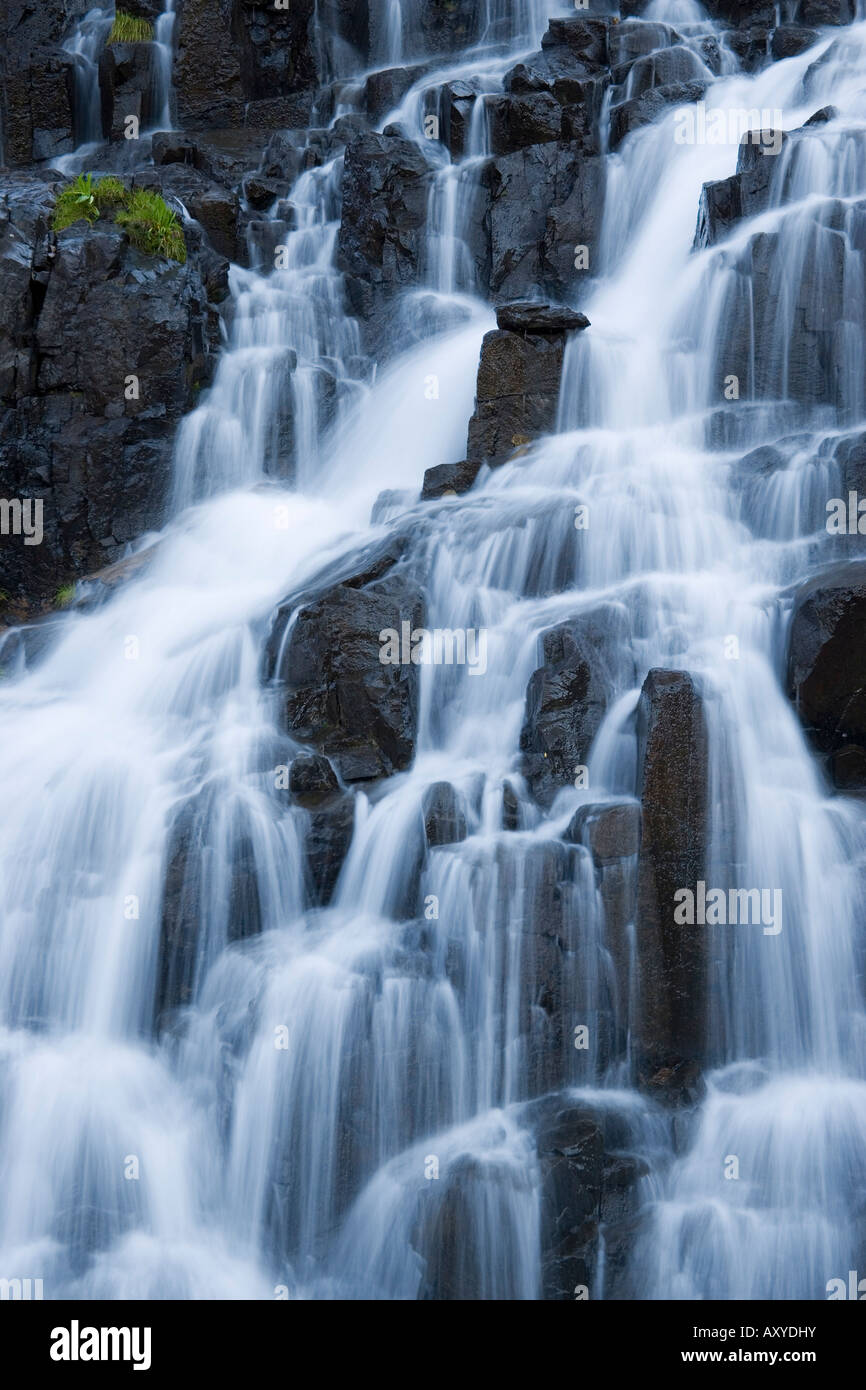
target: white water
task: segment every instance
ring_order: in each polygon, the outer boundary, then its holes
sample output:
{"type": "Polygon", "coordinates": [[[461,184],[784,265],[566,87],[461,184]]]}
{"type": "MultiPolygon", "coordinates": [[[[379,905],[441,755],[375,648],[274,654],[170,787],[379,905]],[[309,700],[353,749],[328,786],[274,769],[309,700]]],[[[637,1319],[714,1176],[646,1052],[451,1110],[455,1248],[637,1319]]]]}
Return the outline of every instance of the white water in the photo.
{"type": "MultiPolygon", "coordinates": [[[[444,165],[431,199],[432,289],[406,306],[415,337],[431,304],[452,322],[371,380],[333,268],[340,162],[300,176],[288,267],[268,276],[234,269],[234,334],[210,395],[179,432],[174,519],[142,574],[96,613],[69,615],[61,640],[40,666],[0,690],[8,793],[0,834],[0,1056],[0,1273],[45,1279],[46,1296],[261,1298],[285,1284],[294,1296],[413,1298],[423,1292],[450,1221],[465,1230],[458,1275],[482,1298],[539,1296],[539,1171],[522,1103],[548,1085],[539,1055],[587,1096],[620,1110],[654,1169],[631,1281],[640,1297],[816,1298],[853,1264],[866,1164],[866,1033],[857,976],[862,939],[857,873],[866,841],[859,805],[827,795],[779,681],[786,587],[830,554],[803,465],[764,480],[743,516],[730,480],[741,454],[799,428],[816,447],[841,426],[833,412],[743,406],[742,447],[708,450],[706,422],[719,400],[713,369],[738,243],[690,256],[701,183],[733,172],[737,148],[677,145],[671,117],[631,137],[610,170],[599,279],[584,307],[593,325],[569,351],[558,435],[481,481],[470,495],[403,511],[398,529],[413,528],[410,567],[426,581],[429,626],[488,628],[488,673],[424,667],[417,760],[376,797],[356,793],[354,840],[330,909],[310,912],[303,884],[304,811],[288,810],[274,791],[274,768],[292,756],[261,678],[260,656],[275,604],[388,528],[368,526],[371,504],[383,488],[416,493],[426,467],[463,457],[479,345],[493,315],[473,294],[460,223],[483,144],[474,144],[459,175],[444,165]],[[733,927],[714,967],[710,1035],[717,1068],[687,1143],[674,1153],[672,1126],[630,1092],[622,1044],[573,1051],[569,1024],[610,1012],[604,923],[586,853],[557,839],[576,805],[635,792],[634,705],[651,666],[690,669],[706,694],[714,788],[728,797],[739,881],[782,888],[786,916],[779,936],[733,927]],[[617,606],[618,694],[590,754],[590,792],[565,792],[547,820],[522,798],[520,831],[501,830],[502,779],[520,787],[518,744],[525,692],[545,629],[603,601],[617,606]],[[191,1006],[179,1031],[152,1036],[163,879],[174,817],[192,802],[201,843],[201,926],[191,1006]],[[568,893],[563,1040],[532,1009],[532,914],[552,862],[568,893]],[[462,796],[470,838],[429,852],[416,885],[424,790],[448,779],[462,796]],[[261,933],[242,941],[230,908],[232,866],[241,850],[253,866],[261,933]],[[313,402],[321,371],[335,381],[336,421],[323,435],[313,402]],[[576,502],[590,503],[591,527],[574,532],[576,502]],[[285,445],[286,392],[293,403],[295,444],[285,445]],[[427,894],[439,896],[437,921],[420,912],[427,894]],[[739,1158],[740,1180],[723,1180],[727,1156],[739,1158]],[[728,635],[739,637],[739,660],[725,658],[728,635]]],[[[829,101],[841,110],[795,165],[797,202],[771,211],[782,278],[801,263],[813,205],[866,196],[866,175],[848,155],[845,130],[863,125],[866,23],[824,41],[828,59],[801,90],[818,49],[752,78],[721,78],[706,98],[714,105],[782,109],[789,130],[829,101]]],[[[506,37],[519,56],[540,38],[546,8],[529,7],[506,37]]],[[[696,5],[655,0],[653,19],[694,22],[696,5]]],[[[785,341],[794,305],[781,296],[772,330],[785,341]]],[[[411,92],[400,113],[421,135],[422,103],[411,92]]],[[[629,1000],[615,1002],[616,1036],[628,1038],[629,1000]]],[[[504,68],[491,57],[486,90],[496,91],[504,68]]],[[[845,428],[861,414],[859,399],[844,399],[845,428]]],[[[425,84],[465,70],[457,60],[425,84]]],[[[852,277],[862,253],[846,247],[852,277]]]]}

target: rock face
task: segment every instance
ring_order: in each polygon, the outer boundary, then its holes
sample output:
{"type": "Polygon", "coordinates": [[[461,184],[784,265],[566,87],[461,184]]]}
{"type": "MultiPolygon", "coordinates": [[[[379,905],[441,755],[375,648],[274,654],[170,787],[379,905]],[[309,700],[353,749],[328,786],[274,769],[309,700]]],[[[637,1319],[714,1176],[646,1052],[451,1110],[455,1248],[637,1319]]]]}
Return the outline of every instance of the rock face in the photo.
{"type": "Polygon", "coordinates": [[[418,587],[402,576],[390,575],[357,590],[342,583],[300,610],[292,627],[279,677],[287,684],[283,721],[288,732],[331,758],[345,782],[373,780],[408,768],[414,755],[418,686],[418,665],[382,663],[380,633],[390,629],[400,637],[405,622],[414,630],[423,620],[422,598],[418,587]]]}
{"type": "Polygon", "coordinates": [[[461,841],[465,839],[467,834],[467,825],[466,818],[460,799],[453,786],[447,782],[439,782],[430,787],[425,794],[423,805],[425,832],[428,845],[432,847],[461,841]]]}
{"type": "Polygon", "coordinates": [[[803,585],[796,593],[789,637],[787,675],[789,692],[811,741],[824,759],[831,778],[841,790],[866,789],[866,561],[861,560],[838,566],[803,585]]]}
{"type": "Polygon", "coordinates": [[[348,145],[346,152],[342,186],[343,212],[338,243],[338,261],[347,278],[347,293],[353,311],[364,320],[373,339],[379,339],[384,332],[387,307],[397,292],[419,283],[425,255],[425,230],[431,170],[415,144],[399,137],[368,133],[348,145]]]}
{"type": "Polygon", "coordinates": [[[523,771],[534,797],[543,805],[550,805],[559,789],[574,785],[577,769],[586,765],[589,749],[609,703],[613,688],[613,674],[607,651],[615,615],[602,608],[551,629],[542,639],[543,664],[530,679],[520,743],[523,759],[523,771]]]}
{"type": "Polygon", "coordinates": [[[663,1099],[675,1099],[693,1087],[704,1046],[708,951],[706,927],[677,925],[674,920],[675,892],[688,887],[693,891],[705,874],[708,827],[708,795],[707,736],[701,700],[690,675],[682,671],[652,670],[644,682],[639,709],[641,796],[641,833],[636,944],[639,978],[639,1000],[635,1044],[639,1084],[663,1099]]]}
{"type": "Polygon", "coordinates": [[[550,141],[492,159],[483,173],[489,204],[486,216],[490,293],[498,304],[539,294],[570,298],[580,283],[584,258],[578,255],[578,248],[587,248],[590,271],[594,265],[593,252],[598,240],[604,203],[604,160],[583,154],[570,143],[550,141]]]}
{"type": "Polygon", "coordinates": [[[538,1105],[537,1149],[541,1176],[541,1232],[543,1299],[573,1302],[580,1288],[591,1301],[603,1294],[597,1283],[601,1224],[605,1226],[604,1237],[607,1254],[605,1296],[610,1296],[633,1233],[629,1221],[639,1203],[637,1185],[647,1171],[644,1162],[619,1149],[627,1143],[627,1130],[614,1111],[595,1110],[584,1102],[576,1104],[565,1096],[551,1096],[538,1105]]]}
{"type": "Polygon", "coordinates": [[[479,365],[475,411],[470,421],[467,448],[467,459],[493,464],[500,463],[531,440],[552,431],[555,427],[563,362],[568,332],[589,326],[584,314],[548,304],[517,303],[500,307],[497,317],[499,328],[484,337],[479,365]]]}
{"type": "MultiPolygon", "coordinates": [[[[695,245],[699,249],[713,245],[731,233],[741,220],[761,213],[769,207],[779,165],[774,155],[763,153],[759,145],[752,143],[743,143],[739,149],[737,172],[729,178],[704,185],[699,208],[695,245]]],[[[782,147],[789,138],[785,132],[778,132],[782,147]]]]}
{"type": "Polygon", "coordinates": [[[180,12],[174,78],[180,123],[186,128],[247,124],[272,129],[294,128],[310,124],[313,95],[319,79],[311,21],[315,10],[314,0],[292,0],[290,7],[277,9],[263,0],[184,0],[180,12]]]}
{"type": "Polygon", "coordinates": [[[66,5],[34,4],[32,0],[5,0],[0,17],[0,126],[2,133],[4,162],[14,167],[68,153],[73,147],[73,107],[71,61],[60,47],[69,18],[92,8],[88,0],[72,0],[66,5]]]}
{"type": "Polygon", "coordinates": [[[52,600],[61,586],[120,557],[124,546],[145,531],[157,528],[163,520],[175,426],[210,378],[218,341],[218,322],[202,272],[206,261],[193,251],[185,265],[132,251],[124,233],[112,223],[76,224],[56,235],[48,231],[56,184],[23,176],[7,181],[2,210],[4,221],[0,257],[0,299],[4,308],[0,339],[0,485],[5,495],[43,501],[44,543],[25,547],[17,536],[0,550],[0,582],[10,600],[8,611],[21,615],[52,600]]]}

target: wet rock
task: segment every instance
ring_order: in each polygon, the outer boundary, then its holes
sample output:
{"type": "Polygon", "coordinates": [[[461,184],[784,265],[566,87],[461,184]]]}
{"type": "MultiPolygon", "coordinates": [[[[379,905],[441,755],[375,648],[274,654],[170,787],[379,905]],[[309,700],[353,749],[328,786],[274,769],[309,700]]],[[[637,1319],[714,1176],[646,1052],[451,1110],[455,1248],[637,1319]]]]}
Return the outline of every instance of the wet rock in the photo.
{"type": "MultiPolygon", "coordinates": [[[[556,423],[559,393],[567,336],[566,329],[554,327],[558,312],[541,305],[536,310],[522,304],[504,312],[504,321],[527,325],[534,321],[542,326],[511,331],[501,328],[488,333],[483,340],[477,380],[475,409],[469,423],[467,458],[495,464],[503,462],[517,450],[539,436],[552,432],[556,423]]],[[[580,328],[588,323],[584,316],[578,315],[580,328]]],[[[560,315],[560,322],[577,321],[560,315]]]]}
{"type": "Polygon", "coordinates": [[[440,782],[432,785],[425,793],[422,806],[427,843],[431,847],[459,842],[467,837],[467,823],[461,800],[453,786],[447,782],[440,782]]]}
{"type": "Polygon", "coordinates": [[[158,114],[153,105],[156,75],[154,49],[150,43],[113,43],[104,49],[99,58],[99,82],[102,101],[102,122],[105,139],[124,140],[127,117],[134,116],[142,129],[146,129],[158,114]]]}
{"type": "Polygon", "coordinates": [[[461,80],[457,80],[446,84],[440,89],[439,106],[439,116],[441,124],[441,138],[454,160],[458,160],[468,153],[471,122],[478,95],[472,83],[461,80]]]}
{"type": "Polygon", "coordinates": [[[371,73],[366,80],[364,90],[364,102],[367,115],[372,122],[378,123],[401,102],[403,98],[425,70],[423,64],[410,67],[399,67],[381,70],[371,73]]]}
{"type": "Polygon", "coordinates": [[[494,155],[507,154],[522,148],[547,141],[559,141],[563,136],[563,106],[551,95],[543,91],[525,95],[510,95],[487,99],[485,103],[490,134],[490,150],[494,155]]]}
{"type": "Polygon", "coordinates": [[[549,141],[494,159],[485,167],[483,181],[489,201],[486,217],[489,287],[496,302],[539,296],[571,297],[582,273],[575,269],[577,247],[588,247],[590,266],[600,230],[604,201],[604,160],[583,155],[569,144],[549,141]]]}
{"type": "Polygon", "coordinates": [[[856,16],[856,8],[854,0],[800,0],[796,12],[796,19],[798,23],[806,25],[846,25],[852,23],[856,16]]]}
{"type": "Polygon", "coordinates": [[[91,8],[89,0],[71,0],[68,5],[33,4],[31,0],[6,0],[0,12],[0,125],[3,133],[3,156],[5,164],[15,167],[68,153],[74,147],[73,114],[74,97],[71,59],[60,49],[69,20],[91,8]]]}
{"type": "Polygon", "coordinates": [[[240,207],[237,195],[195,168],[180,163],[141,171],[134,176],[133,186],[153,189],[158,192],[169,202],[173,199],[184,207],[189,215],[201,225],[213,249],[228,261],[241,262],[245,259],[245,243],[239,232],[238,222],[240,207]]]}
{"type": "Polygon", "coordinates": [[[578,767],[586,766],[589,749],[608,705],[614,682],[606,650],[615,618],[608,609],[599,609],[552,628],[542,637],[542,666],[532,675],[527,690],[526,707],[520,741],[524,775],[533,794],[542,805],[550,805],[559,789],[573,785],[578,767]]]}
{"type": "Polygon", "coordinates": [[[347,276],[347,291],[353,312],[362,317],[375,338],[384,332],[383,316],[391,299],[400,291],[420,283],[425,253],[425,231],[431,169],[415,145],[404,138],[368,133],[347,146],[342,184],[342,217],[338,241],[338,264],[347,276]]]}
{"type": "MultiPolygon", "coordinates": [[[[695,248],[704,248],[716,244],[730,234],[743,219],[758,215],[769,207],[779,165],[773,153],[764,154],[760,144],[747,140],[740,144],[737,172],[726,179],[705,184],[702,189],[695,240],[695,248]]],[[[778,132],[781,149],[790,137],[786,132],[778,132]]],[[[769,138],[766,145],[771,148],[769,138]]]]}
{"type": "Polygon", "coordinates": [[[169,481],[173,435],[178,420],[195,402],[198,388],[209,382],[219,338],[217,318],[202,277],[202,258],[192,250],[185,266],[132,251],[123,232],[111,222],[73,225],[55,237],[46,230],[52,199],[25,177],[6,199],[8,216],[0,262],[0,295],[11,314],[0,329],[0,483],[6,495],[37,499],[43,503],[44,541],[39,546],[4,546],[0,555],[0,582],[19,612],[36,611],[52,600],[62,586],[119,558],[128,542],[162,524],[169,481]],[[25,205],[34,194],[38,215],[25,205]]]}
{"type": "Polygon", "coordinates": [[[315,0],[294,0],[289,9],[276,9],[260,0],[231,0],[215,5],[212,0],[185,0],[179,13],[174,78],[180,124],[187,129],[202,126],[255,126],[265,129],[287,129],[310,125],[313,97],[319,81],[312,20],[315,0]]]}
{"type": "Polygon", "coordinates": [[[380,633],[388,628],[400,635],[404,621],[414,628],[421,624],[423,611],[420,590],[408,580],[393,574],[359,590],[341,584],[301,609],[291,630],[279,676],[288,685],[284,708],[284,727],[301,741],[313,744],[335,763],[344,782],[371,780],[406,769],[413,759],[417,713],[418,666],[385,664],[380,659],[380,633]]]}
{"type": "Polygon", "coordinates": [[[563,18],[550,18],[547,30],[542,39],[542,49],[568,48],[584,66],[587,72],[595,71],[609,64],[608,37],[611,25],[610,20],[604,17],[581,16],[563,18]]]}
{"type": "Polygon", "coordinates": [[[631,132],[658,119],[672,106],[681,106],[697,102],[703,98],[708,84],[704,81],[691,80],[687,82],[676,82],[661,86],[652,87],[639,96],[622,102],[611,109],[610,139],[610,149],[614,151],[631,132]]]}
{"type": "Polygon", "coordinates": [[[299,754],[291,763],[289,775],[289,789],[294,800],[300,805],[309,809],[329,800],[339,792],[339,783],[333,768],[328,759],[318,754],[299,754]]]}
{"type": "Polygon", "coordinates": [[[653,670],[646,677],[639,706],[641,801],[641,837],[636,938],[639,994],[635,1041],[639,1085],[675,1102],[687,1098],[694,1083],[693,1068],[704,1055],[708,949],[706,927],[687,927],[674,923],[675,891],[694,887],[705,875],[707,848],[708,750],[702,702],[691,677],[686,672],[653,670]]]}
{"type": "Polygon", "coordinates": [[[465,460],[458,463],[437,465],[425,471],[422,488],[421,497],[426,500],[453,494],[459,495],[468,491],[473,485],[481,466],[479,461],[465,460]]]}
{"type": "Polygon", "coordinates": [[[777,61],[796,56],[805,51],[818,41],[819,35],[815,30],[792,24],[778,26],[774,31],[771,40],[771,52],[773,59],[777,61]]]}
{"type": "Polygon", "coordinates": [[[225,905],[225,941],[236,941],[261,931],[261,912],[256,864],[249,829],[241,812],[236,816],[228,842],[214,839],[220,818],[218,803],[226,797],[226,789],[211,786],[182,805],[169,830],[164,877],[154,1013],[157,1028],[166,1027],[175,1011],[193,1002],[202,964],[201,928],[204,918],[204,901],[212,887],[209,878],[214,872],[225,873],[226,883],[220,883],[221,905],[225,905]]]}
{"type": "Polygon", "coordinates": [[[582,313],[564,306],[531,301],[500,305],[497,310],[497,325],[499,329],[518,333],[541,334],[556,334],[583,329],[589,326],[589,320],[582,313]]]}
{"type": "Polygon", "coordinates": [[[775,5],[768,0],[706,0],[706,8],[712,17],[735,26],[752,26],[759,23],[771,25],[775,22],[775,5]]]}
{"type": "Polygon", "coordinates": [[[796,592],[788,642],[787,679],[789,693],[813,745],[825,760],[829,774],[837,786],[850,790],[866,788],[866,579],[866,561],[860,560],[837,566],[807,582],[796,592]]]}
{"type": "Polygon", "coordinates": [[[540,1104],[537,1146],[541,1177],[541,1238],[543,1285],[542,1298],[551,1301],[574,1301],[578,1287],[585,1288],[590,1299],[602,1296],[597,1284],[600,1227],[619,1223],[638,1208],[638,1183],[647,1171],[646,1163],[632,1155],[615,1151],[614,1144],[627,1138],[623,1126],[617,1126],[615,1115],[553,1095],[540,1104]]]}
{"type": "Polygon", "coordinates": [[[565,831],[566,842],[585,845],[591,855],[604,917],[604,943],[608,956],[602,962],[602,993],[597,1024],[599,1035],[597,1042],[600,1059],[606,1064],[625,1057],[631,1024],[630,1006],[633,995],[634,969],[632,938],[637,907],[638,855],[640,844],[640,807],[635,801],[591,804],[580,807],[565,831]]]}

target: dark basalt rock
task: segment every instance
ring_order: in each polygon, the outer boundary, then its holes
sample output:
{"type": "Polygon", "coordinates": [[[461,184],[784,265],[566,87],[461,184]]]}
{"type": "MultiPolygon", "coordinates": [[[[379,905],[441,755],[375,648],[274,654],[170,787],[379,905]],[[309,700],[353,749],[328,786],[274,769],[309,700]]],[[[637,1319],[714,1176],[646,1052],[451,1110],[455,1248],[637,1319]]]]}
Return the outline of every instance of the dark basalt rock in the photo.
{"type": "Polygon", "coordinates": [[[628,1153],[617,1152],[617,1145],[628,1141],[627,1129],[612,1111],[596,1110],[586,1103],[575,1103],[565,1095],[548,1097],[538,1107],[537,1148],[542,1181],[541,1200],[542,1297],[548,1301],[574,1301],[577,1289],[584,1287],[590,1300],[602,1295],[597,1283],[600,1228],[604,1224],[606,1247],[610,1238],[609,1229],[620,1232],[627,1218],[634,1214],[638,1205],[638,1183],[648,1170],[645,1162],[628,1153]]]}
{"type": "Polygon", "coordinates": [[[818,42],[819,34],[814,30],[797,25],[787,24],[776,28],[772,34],[770,50],[774,60],[782,60],[786,58],[797,56],[818,42]]]}
{"type": "Polygon", "coordinates": [[[353,312],[362,317],[372,338],[379,340],[384,333],[387,306],[396,293],[420,282],[425,252],[425,231],[431,169],[414,143],[399,137],[368,133],[347,145],[342,185],[343,212],[338,241],[338,264],[347,276],[347,291],[353,312]]]}
{"type": "Polygon", "coordinates": [[[75,142],[73,123],[74,93],[71,58],[60,48],[70,20],[92,8],[88,0],[69,0],[69,4],[34,4],[32,0],[5,0],[0,15],[0,116],[5,162],[12,167],[53,158],[71,151],[75,142]]]}
{"type": "Polygon", "coordinates": [[[113,43],[103,50],[99,58],[99,83],[102,102],[102,122],[104,139],[120,140],[124,138],[126,117],[136,116],[142,129],[146,129],[158,114],[154,107],[156,69],[154,46],[148,43],[113,43]]]}
{"type": "Polygon", "coordinates": [[[691,80],[686,82],[673,82],[663,86],[651,87],[638,97],[624,101],[611,109],[610,148],[614,151],[630,133],[643,126],[654,122],[670,107],[690,104],[703,99],[708,84],[704,81],[691,80]]]}
{"type": "Polygon", "coordinates": [[[174,79],[180,123],[185,129],[200,126],[257,126],[267,129],[285,129],[309,125],[314,95],[320,76],[315,53],[312,20],[316,0],[294,0],[289,9],[277,9],[259,0],[185,0],[179,14],[174,79]]]}
{"type": "Polygon", "coordinates": [[[228,879],[224,944],[258,934],[262,928],[257,869],[248,826],[239,807],[228,845],[215,842],[214,833],[220,818],[216,805],[227,789],[210,786],[182,805],[170,828],[167,842],[154,1013],[158,1030],[170,1024],[174,1012],[192,1003],[201,968],[203,900],[208,890],[207,874],[223,871],[223,856],[228,854],[228,879]]]}
{"type": "Polygon", "coordinates": [[[800,0],[795,16],[798,23],[806,25],[846,25],[852,23],[856,16],[856,6],[853,0],[800,0]]]}
{"type": "Polygon", "coordinates": [[[473,485],[481,466],[479,461],[465,460],[458,463],[437,465],[425,471],[421,495],[423,500],[433,499],[452,494],[459,495],[468,491],[473,485]]]}
{"type": "Polygon", "coordinates": [[[447,782],[440,782],[432,785],[425,793],[423,801],[423,812],[426,838],[429,847],[460,842],[467,837],[467,822],[460,798],[452,785],[447,782]]]}
{"type": "Polygon", "coordinates": [[[499,306],[497,310],[497,325],[499,329],[520,333],[539,334],[556,334],[583,329],[589,326],[590,321],[580,312],[564,306],[531,301],[524,301],[499,306]]]}
{"type": "Polygon", "coordinates": [[[477,378],[475,410],[469,424],[467,457],[494,465],[501,463],[533,439],[554,430],[568,328],[584,328],[589,322],[582,314],[555,306],[521,303],[502,307],[496,321],[515,325],[514,331],[502,327],[484,336],[477,378]]]}
{"type": "Polygon", "coordinates": [[[483,176],[489,202],[486,217],[489,265],[489,289],[498,303],[541,295],[570,298],[583,272],[575,270],[576,247],[588,246],[591,261],[600,230],[604,201],[604,160],[583,155],[577,149],[560,141],[535,145],[489,162],[483,176]]]}
{"type": "Polygon", "coordinates": [[[404,96],[424,72],[425,68],[423,64],[408,67],[404,66],[376,71],[367,77],[364,89],[364,102],[367,115],[372,122],[378,123],[401,102],[404,96]]]}
{"type": "Polygon", "coordinates": [[[610,964],[606,1004],[600,1009],[597,1023],[599,1056],[603,1060],[625,1057],[628,1044],[634,968],[632,938],[637,906],[638,856],[640,845],[640,808],[637,801],[585,804],[576,813],[563,835],[567,842],[584,845],[590,852],[604,915],[604,941],[610,964]]]}
{"type": "Polygon", "coordinates": [[[542,805],[550,805],[559,789],[573,785],[577,767],[586,765],[588,752],[608,705],[613,690],[613,678],[606,652],[617,619],[611,610],[601,608],[553,628],[542,637],[542,666],[532,675],[527,690],[526,708],[520,742],[523,759],[523,772],[533,794],[542,805]]]}
{"type": "Polygon", "coordinates": [[[380,632],[391,628],[399,634],[404,620],[415,628],[424,620],[420,589],[405,577],[391,575],[359,590],[340,584],[301,609],[289,636],[279,676],[288,686],[284,709],[284,727],[301,741],[313,744],[335,763],[344,782],[371,780],[406,769],[413,759],[417,713],[418,667],[411,665],[391,665],[380,662],[380,632]]]}
{"type": "Polygon", "coordinates": [[[866,560],[856,560],[833,568],[809,581],[796,591],[788,643],[787,680],[789,693],[813,745],[823,757],[833,782],[844,790],[862,790],[866,785],[866,560]]]}
{"type": "MultiPolygon", "coordinates": [[[[197,388],[208,384],[219,340],[217,316],[202,274],[208,259],[192,245],[186,265],[136,253],[114,223],[76,224],[55,236],[47,230],[52,205],[51,186],[21,176],[7,182],[5,227],[0,257],[0,295],[5,311],[0,336],[0,485],[7,495],[43,500],[45,538],[39,546],[4,545],[0,554],[0,579],[14,613],[38,611],[62,586],[119,558],[126,543],[163,522],[174,430],[179,419],[195,403],[197,388]],[[138,378],[138,398],[128,398],[130,377],[138,378]]],[[[210,292],[216,292],[218,276],[213,265],[210,292]]]]}
{"type": "Polygon", "coordinates": [[[134,175],[133,186],[155,189],[168,201],[179,200],[190,216],[200,224],[214,251],[229,261],[244,263],[246,249],[244,239],[239,234],[239,220],[240,206],[238,196],[191,165],[176,163],[159,168],[146,169],[134,175]]]}
{"type": "Polygon", "coordinates": [[[634,1041],[639,1085],[671,1103],[693,1098],[705,1045],[708,942],[708,928],[680,926],[674,922],[675,893],[705,878],[708,826],[708,749],[702,702],[691,677],[684,671],[651,670],[645,681],[639,707],[641,799],[641,833],[636,934],[639,1002],[634,1041]]]}
{"type": "MultiPolygon", "coordinates": [[[[779,165],[775,155],[763,153],[759,142],[744,140],[740,146],[737,172],[726,179],[705,184],[702,189],[694,246],[698,248],[705,248],[716,244],[730,234],[742,220],[759,214],[768,208],[779,165]]],[[[782,148],[790,138],[787,132],[778,132],[782,148]]],[[[764,143],[770,147],[769,139],[764,143]]]]}

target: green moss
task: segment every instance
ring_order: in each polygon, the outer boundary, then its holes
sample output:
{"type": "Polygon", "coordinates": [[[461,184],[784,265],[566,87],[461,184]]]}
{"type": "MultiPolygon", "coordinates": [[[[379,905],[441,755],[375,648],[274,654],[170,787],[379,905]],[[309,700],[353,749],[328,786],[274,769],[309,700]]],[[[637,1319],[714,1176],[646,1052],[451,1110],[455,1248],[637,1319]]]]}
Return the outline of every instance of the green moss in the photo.
{"type": "Polygon", "coordinates": [[[127,42],[149,42],[154,40],[154,29],[152,23],[145,19],[136,17],[122,10],[117,10],[115,16],[114,22],[107,41],[109,44],[127,42]]]}
{"type": "Polygon", "coordinates": [[[186,246],[182,226],[176,214],[168,206],[159,194],[147,189],[137,189],[132,192],[128,205],[120,210],[116,217],[117,223],[125,229],[133,246],[148,254],[161,255],[182,263],[187,259],[186,246]]]}
{"type": "Polygon", "coordinates": [[[121,180],[113,176],[106,176],[94,185],[92,174],[81,175],[58,194],[52,221],[53,230],[60,231],[82,219],[92,225],[102,216],[110,217],[127,232],[131,245],[147,254],[163,256],[183,264],[188,259],[182,224],[177,215],[157,192],[146,189],[129,190],[121,180]]]}

